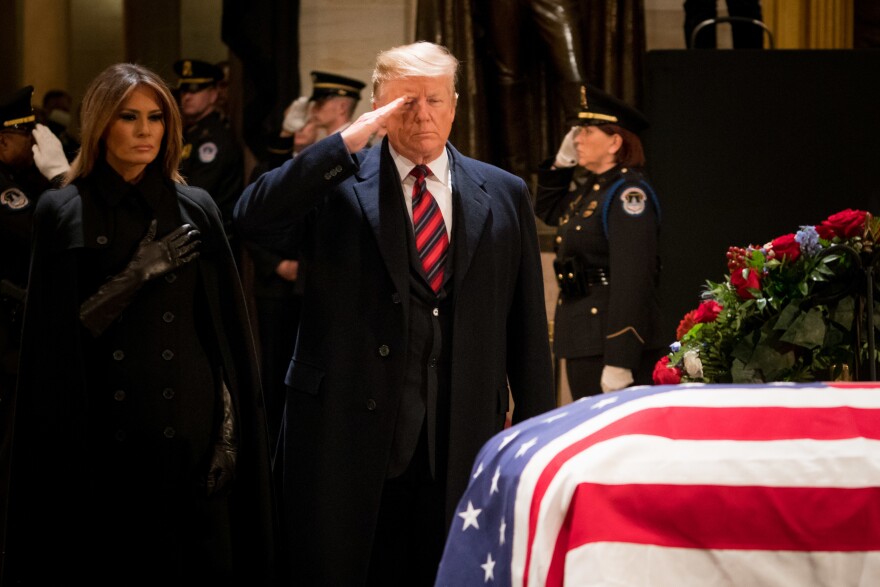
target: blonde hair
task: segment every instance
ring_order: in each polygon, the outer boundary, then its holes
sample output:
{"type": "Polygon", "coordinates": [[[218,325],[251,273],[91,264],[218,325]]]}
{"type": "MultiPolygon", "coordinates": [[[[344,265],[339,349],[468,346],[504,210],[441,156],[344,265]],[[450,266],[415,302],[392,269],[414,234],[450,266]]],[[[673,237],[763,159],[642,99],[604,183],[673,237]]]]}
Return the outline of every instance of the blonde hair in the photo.
{"type": "Polygon", "coordinates": [[[378,54],[374,71],[372,77],[372,100],[374,104],[379,98],[382,85],[386,82],[409,77],[445,77],[449,79],[450,87],[450,94],[457,99],[456,86],[459,62],[448,49],[440,45],[424,41],[420,41],[412,44],[394,47],[378,54]]]}
{"type": "Polygon", "coordinates": [[[146,67],[129,63],[120,63],[112,65],[99,74],[90,84],[83,99],[81,113],[81,147],[66,176],[65,184],[69,184],[78,177],[85,177],[92,173],[99,158],[105,156],[104,138],[108,128],[116,118],[122,104],[136,87],[147,88],[153,92],[163,114],[164,132],[157,160],[161,161],[163,176],[179,183],[185,183],[178,170],[182,148],[182,127],[181,116],[176,102],[165,82],[155,73],[146,67]]]}

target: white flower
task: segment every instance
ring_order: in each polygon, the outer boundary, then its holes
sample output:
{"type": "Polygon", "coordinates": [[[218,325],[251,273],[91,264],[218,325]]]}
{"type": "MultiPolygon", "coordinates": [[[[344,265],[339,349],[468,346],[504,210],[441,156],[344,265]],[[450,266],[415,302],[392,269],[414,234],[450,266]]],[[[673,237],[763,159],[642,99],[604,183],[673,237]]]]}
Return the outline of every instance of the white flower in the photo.
{"type": "Polygon", "coordinates": [[[684,370],[689,378],[703,378],[703,373],[702,364],[697,350],[689,350],[684,354],[683,361],[684,370]]]}

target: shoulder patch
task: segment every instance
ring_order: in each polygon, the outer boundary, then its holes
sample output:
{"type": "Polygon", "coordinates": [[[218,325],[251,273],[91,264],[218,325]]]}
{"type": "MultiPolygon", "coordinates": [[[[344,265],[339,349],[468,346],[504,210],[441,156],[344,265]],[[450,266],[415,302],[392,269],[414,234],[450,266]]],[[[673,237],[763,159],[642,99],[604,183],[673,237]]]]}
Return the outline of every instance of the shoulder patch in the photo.
{"type": "Polygon", "coordinates": [[[8,208],[12,210],[20,210],[27,207],[30,202],[26,195],[20,190],[16,188],[10,188],[0,194],[0,205],[8,208]]]}
{"type": "Polygon", "coordinates": [[[624,212],[633,216],[639,216],[646,210],[647,195],[642,189],[635,187],[630,187],[623,191],[620,198],[624,212]]]}
{"type": "Polygon", "coordinates": [[[213,161],[216,157],[218,152],[218,148],[214,142],[206,142],[199,147],[198,152],[199,161],[203,163],[209,163],[213,161]]]}

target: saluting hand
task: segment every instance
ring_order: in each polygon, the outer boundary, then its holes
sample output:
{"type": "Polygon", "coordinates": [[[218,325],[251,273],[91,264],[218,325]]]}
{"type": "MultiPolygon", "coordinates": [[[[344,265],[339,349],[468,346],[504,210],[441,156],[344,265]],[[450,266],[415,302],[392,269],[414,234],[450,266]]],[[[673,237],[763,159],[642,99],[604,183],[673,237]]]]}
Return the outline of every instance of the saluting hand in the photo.
{"type": "Polygon", "coordinates": [[[400,97],[385,105],[363,114],[347,128],[341,132],[342,139],[350,154],[358,152],[366,146],[374,134],[384,129],[387,119],[399,108],[403,105],[406,99],[405,97],[400,97]]]}

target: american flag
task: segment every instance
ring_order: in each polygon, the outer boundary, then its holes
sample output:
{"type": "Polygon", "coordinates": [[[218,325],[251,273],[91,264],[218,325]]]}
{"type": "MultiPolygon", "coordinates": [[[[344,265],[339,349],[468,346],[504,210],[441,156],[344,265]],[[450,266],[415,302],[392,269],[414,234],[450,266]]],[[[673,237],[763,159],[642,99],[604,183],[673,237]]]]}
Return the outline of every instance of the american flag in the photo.
{"type": "Polygon", "coordinates": [[[470,484],[461,499],[450,530],[435,585],[442,587],[498,585],[520,587],[561,586],[813,586],[880,586],[880,384],[689,385],[644,387],[583,399],[511,427],[488,441],[475,460],[470,484]]]}

